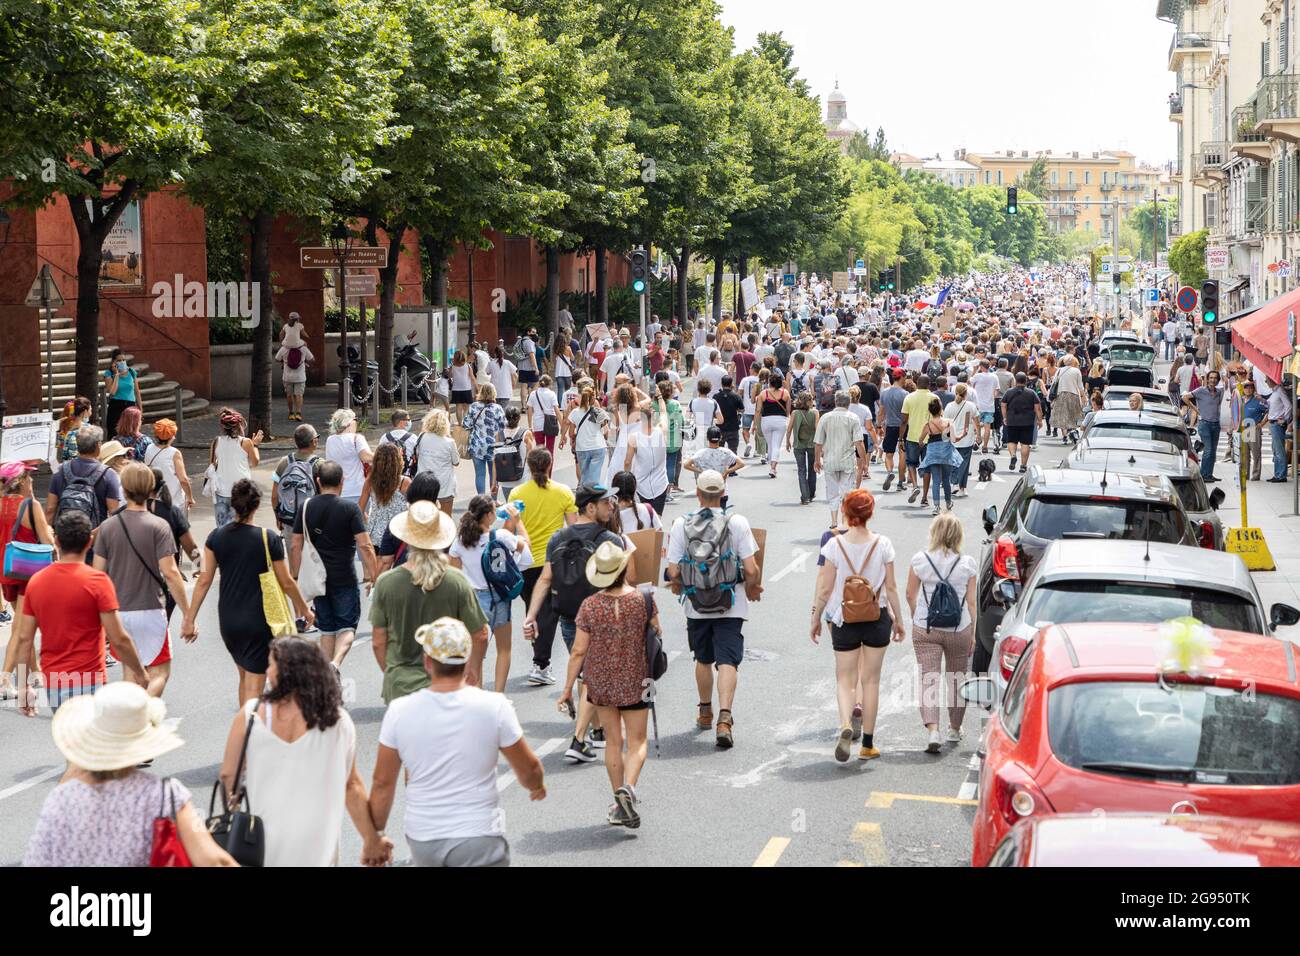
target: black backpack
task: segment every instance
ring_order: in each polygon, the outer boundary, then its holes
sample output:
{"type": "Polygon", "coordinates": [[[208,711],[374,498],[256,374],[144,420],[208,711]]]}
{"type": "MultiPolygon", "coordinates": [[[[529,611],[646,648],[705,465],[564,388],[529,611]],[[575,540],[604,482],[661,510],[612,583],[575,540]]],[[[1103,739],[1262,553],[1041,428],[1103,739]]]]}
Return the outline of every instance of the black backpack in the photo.
{"type": "Polygon", "coordinates": [[[99,483],[109,470],[106,465],[97,464],[95,470],[85,476],[75,475],[72,470],[72,461],[63,463],[62,470],[64,487],[58,499],[55,512],[55,519],[64,512],[77,511],[87,515],[92,529],[97,528],[105,516],[96,492],[99,483]]]}
{"type": "Polygon", "coordinates": [[[941,574],[927,552],[925,557],[939,578],[932,593],[927,596],[927,629],[957,630],[962,618],[962,605],[955,590],[947,580],[961,558],[960,554],[956,557],[947,574],[941,574]]]}
{"type": "Polygon", "coordinates": [[[649,594],[643,594],[647,616],[647,620],[645,632],[645,644],[648,675],[652,681],[661,680],[668,668],[668,657],[664,648],[660,631],[652,626],[651,622],[652,616],[652,600],[649,594]]]}
{"type": "Polygon", "coordinates": [[[320,456],[313,456],[306,460],[291,458],[278,484],[276,516],[282,525],[292,525],[298,511],[306,501],[315,494],[314,467],[320,456]]]}
{"type": "Polygon", "coordinates": [[[552,607],[560,617],[570,620],[575,619],[583,601],[597,590],[587,580],[586,569],[588,560],[596,551],[598,544],[597,538],[574,537],[569,538],[556,547],[550,561],[552,568],[551,595],[552,607]]]}
{"type": "Polygon", "coordinates": [[[413,478],[417,475],[419,468],[419,459],[418,454],[419,448],[425,434],[427,434],[422,432],[417,438],[416,442],[412,450],[408,461],[406,462],[404,472],[406,476],[413,478]]]}
{"type": "Polygon", "coordinates": [[[494,457],[496,477],[497,482],[514,482],[522,479],[524,472],[524,460],[522,452],[522,445],[526,432],[523,428],[515,438],[495,444],[494,457]]]}

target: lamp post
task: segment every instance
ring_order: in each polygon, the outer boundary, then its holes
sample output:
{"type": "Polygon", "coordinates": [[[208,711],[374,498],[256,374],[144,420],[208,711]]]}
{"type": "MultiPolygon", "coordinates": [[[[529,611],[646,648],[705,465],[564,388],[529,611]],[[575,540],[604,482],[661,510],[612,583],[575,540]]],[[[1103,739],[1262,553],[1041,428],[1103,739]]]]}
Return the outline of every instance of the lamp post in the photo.
{"type": "Polygon", "coordinates": [[[340,381],[339,408],[351,409],[350,364],[348,353],[347,326],[348,322],[346,300],[346,260],[351,244],[351,236],[344,221],[339,219],[329,234],[329,242],[338,262],[337,296],[340,312],[341,343],[339,351],[340,359],[340,381]]]}

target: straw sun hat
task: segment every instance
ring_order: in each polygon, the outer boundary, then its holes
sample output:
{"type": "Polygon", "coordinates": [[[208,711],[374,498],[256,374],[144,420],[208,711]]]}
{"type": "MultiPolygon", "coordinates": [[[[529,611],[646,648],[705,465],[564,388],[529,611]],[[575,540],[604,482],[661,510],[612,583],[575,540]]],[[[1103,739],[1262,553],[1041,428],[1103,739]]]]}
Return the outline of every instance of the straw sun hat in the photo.
{"type": "Polygon", "coordinates": [[[602,589],[611,586],[630,560],[631,552],[622,549],[610,541],[605,541],[593,552],[586,565],[586,575],[588,580],[594,587],[602,589]]]}
{"type": "Polygon", "coordinates": [[[441,550],[449,547],[456,535],[456,524],[432,502],[420,501],[410,505],[407,511],[400,513],[391,520],[389,528],[395,537],[413,547],[425,550],[441,550]]]}
{"type": "Polygon", "coordinates": [[[83,695],[69,699],[56,711],[52,723],[52,734],[57,747],[70,764],[91,771],[111,771],[135,766],[183,746],[183,741],[170,725],[164,724],[166,708],[163,699],[150,697],[144,689],[134,683],[122,681],[106,685],[93,695],[83,695]]]}

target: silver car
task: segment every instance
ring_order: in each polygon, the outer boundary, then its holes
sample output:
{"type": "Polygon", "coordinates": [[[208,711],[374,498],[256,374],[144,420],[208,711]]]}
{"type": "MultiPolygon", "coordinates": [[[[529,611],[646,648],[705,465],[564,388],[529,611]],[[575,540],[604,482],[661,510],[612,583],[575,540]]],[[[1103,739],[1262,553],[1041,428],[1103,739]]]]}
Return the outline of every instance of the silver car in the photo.
{"type": "Polygon", "coordinates": [[[1110,385],[1104,393],[1104,408],[1109,409],[1129,409],[1129,396],[1135,393],[1141,395],[1144,401],[1144,408],[1154,411],[1161,411],[1171,414],[1177,414],[1172,398],[1165,390],[1131,385],[1110,385]]]}
{"type": "Polygon", "coordinates": [[[1265,610],[1250,573],[1237,555],[1180,545],[1123,540],[1062,540],[1051,543],[1018,594],[1010,581],[1003,582],[1001,598],[1008,607],[994,634],[994,652],[989,671],[998,701],[1023,650],[1044,625],[1097,622],[1157,623],[1183,616],[1193,616],[1209,626],[1267,635],[1279,627],[1300,623],[1300,610],[1278,603],[1265,610]]]}
{"type": "Polygon", "coordinates": [[[1188,427],[1182,419],[1172,412],[1149,409],[1138,411],[1123,408],[1098,411],[1091,414],[1084,434],[1084,438],[1103,437],[1146,439],[1171,443],[1181,451],[1191,451],[1194,460],[1203,446],[1199,439],[1190,434],[1188,427]]]}
{"type": "Polygon", "coordinates": [[[1187,453],[1166,442],[1132,438],[1111,437],[1104,433],[1094,433],[1083,441],[1060,463],[1060,467],[1147,475],[1162,474],[1169,478],[1195,528],[1202,547],[1222,550],[1224,546],[1224,531],[1217,509],[1226,497],[1221,487],[1209,492],[1199,470],[1187,453]]]}

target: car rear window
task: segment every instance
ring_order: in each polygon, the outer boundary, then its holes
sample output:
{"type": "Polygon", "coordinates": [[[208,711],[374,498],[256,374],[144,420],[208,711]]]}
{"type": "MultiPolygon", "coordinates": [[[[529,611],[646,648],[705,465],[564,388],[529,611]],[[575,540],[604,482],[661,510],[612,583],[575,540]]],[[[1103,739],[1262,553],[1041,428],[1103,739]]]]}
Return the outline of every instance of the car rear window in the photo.
{"type": "Polygon", "coordinates": [[[1150,364],[1154,359],[1154,351],[1140,346],[1117,343],[1109,347],[1108,355],[1111,362],[1116,363],[1129,363],[1150,364]]]}
{"type": "Polygon", "coordinates": [[[1185,429],[1168,428],[1150,424],[1121,422],[1098,422],[1089,429],[1089,435],[1096,434],[1108,437],[1153,440],[1172,444],[1182,452],[1190,449],[1189,437],[1185,429]]]}
{"type": "Polygon", "coordinates": [[[1024,518],[1025,528],[1036,537],[1051,540],[1073,537],[1144,540],[1169,543],[1185,543],[1186,521],[1181,511],[1163,504],[1137,500],[1105,500],[1100,496],[1095,498],[1036,497],[1030,500],[1024,518]]]}
{"type": "Polygon", "coordinates": [[[1173,479],[1172,483],[1179,496],[1185,510],[1189,512],[1206,512],[1210,510],[1210,506],[1203,482],[1192,478],[1173,479]]]}
{"type": "Polygon", "coordinates": [[[1159,623],[1179,617],[1193,617],[1212,627],[1261,634],[1266,633],[1255,605],[1240,595],[1188,585],[1166,585],[1098,580],[1046,582],[1033,590],[1023,615],[1027,622],[1077,623],[1100,622],[1159,623]]]}
{"type": "Polygon", "coordinates": [[[1049,741],[1056,757],[1071,767],[1120,776],[1169,780],[1208,785],[1294,785],[1300,783],[1300,701],[1267,693],[1176,682],[1167,689],[1154,682],[1093,682],[1062,685],[1050,691],[1048,702],[1049,741]]]}

